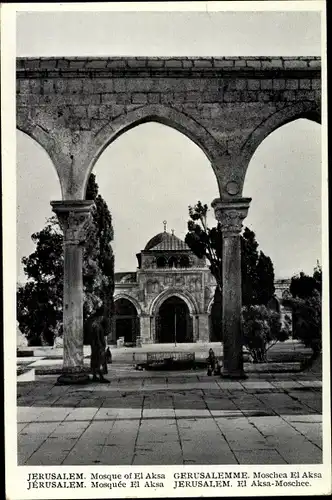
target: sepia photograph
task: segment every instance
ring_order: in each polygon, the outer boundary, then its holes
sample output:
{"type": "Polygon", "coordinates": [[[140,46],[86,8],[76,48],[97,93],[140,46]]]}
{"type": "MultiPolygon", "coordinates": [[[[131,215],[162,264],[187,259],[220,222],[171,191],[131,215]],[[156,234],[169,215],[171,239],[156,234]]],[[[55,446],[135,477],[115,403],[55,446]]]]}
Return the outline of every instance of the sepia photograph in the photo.
{"type": "Polygon", "coordinates": [[[4,234],[16,231],[8,237],[5,258],[5,288],[12,303],[5,311],[5,361],[6,429],[7,497],[13,499],[205,496],[295,495],[331,492],[329,324],[328,299],[325,2],[179,2],[127,4],[16,4],[5,6],[16,47],[3,64],[13,98],[13,115],[6,133],[13,133],[11,150],[3,151],[4,173],[4,234]]]}

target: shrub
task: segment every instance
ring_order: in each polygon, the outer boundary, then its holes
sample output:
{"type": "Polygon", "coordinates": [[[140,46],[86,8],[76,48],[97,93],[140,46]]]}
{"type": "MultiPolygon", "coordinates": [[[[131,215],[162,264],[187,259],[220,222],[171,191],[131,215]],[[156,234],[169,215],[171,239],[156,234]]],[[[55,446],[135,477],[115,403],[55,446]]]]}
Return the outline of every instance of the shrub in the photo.
{"type": "Polygon", "coordinates": [[[265,305],[252,305],[243,307],[242,312],[242,324],[244,340],[244,344],[248,349],[252,357],[254,363],[262,363],[267,361],[266,355],[268,350],[279,341],[285,341],[289,336],[289,329],[282,327],[280,314],[267,308],[265,305]]]}
{"type": "Polygon", "coordinates": [[[293,336],[303,342],[306,347],[310,347],[315,355],[321,352],[322,343],[321,294],[315,290],[311,296],[304,299],[298,298],[289,299],[293,310],[293,336]]]}

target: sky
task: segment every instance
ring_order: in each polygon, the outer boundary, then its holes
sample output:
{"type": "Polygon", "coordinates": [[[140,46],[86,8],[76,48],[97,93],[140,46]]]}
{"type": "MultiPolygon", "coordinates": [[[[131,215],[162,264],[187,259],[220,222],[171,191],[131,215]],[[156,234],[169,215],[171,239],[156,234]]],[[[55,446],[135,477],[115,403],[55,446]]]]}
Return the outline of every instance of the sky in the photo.
{"type": "MultiPolygon", "coordinates": [[[[317,12],[143,12],[31,12],[18,14],[16,56],[119,56],[123,55],[196,56],[273,56],[320,55],[320,18],[317,12]]],[[[218,194],[216,179],[208,160],[198,146],[176,130],[157,123],[146,123],[123,134],[104,151],[94,168],[100,192],[106,201],[112,214],[115,233],[114,246],[116,271],[136,270],[136,255],[151,237],[163,230],[163,221],[167,220],[167,230],[174,229],[177,236],[185,237],[189,206],[199,200],[209,204],[218,194]]],[[[249,165],[243,194],[253,198],[245,225],[255,231],[260,247],[273,260],[276,277],[289,277],[301,271],[311,273],[317,261],[321,259],[321,129],[319,124],[306,120],[298,120],[280,128],[265,139],[256,151],[249,165]]],[[[46,152],[28,136],[17,131],[17,260],[18,282],[25,280],[20,259],[35,250],[30,235],[41,229],[52,214],[49,200],[61,200],[59,183],[53,166],[46,152]]],[[[214,224],[212,209],[209,221],[214,224]]]]}

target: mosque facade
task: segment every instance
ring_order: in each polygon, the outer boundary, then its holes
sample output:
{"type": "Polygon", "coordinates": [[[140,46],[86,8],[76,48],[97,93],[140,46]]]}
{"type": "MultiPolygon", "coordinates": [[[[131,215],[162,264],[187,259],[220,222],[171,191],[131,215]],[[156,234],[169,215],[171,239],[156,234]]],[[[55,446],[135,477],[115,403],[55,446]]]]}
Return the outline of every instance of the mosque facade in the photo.
{"type": "MultiPolygon", "coordinates": [[[[111,331],[108,337],[108,344],[140,345],[145,344],[183,343],[220,341],[221,330],[220,306],[214,304],[214,297],[217,284],[209,269],[205,258],[200,259],[194,255],[186,243],[172,233],[167,232],[164,224],[164,231],[150,239],[143,250],[137,254],[138,266],[136,272],[127,272],[115,273],[114,310],[111,331]]],[[[283,320],[288,311],[283,308],[282,299],[286,297],[289,289],[290,280],[276,280],[275,284],[276,292],[271,304],[273,308],[279,311],[283,320]]]]}

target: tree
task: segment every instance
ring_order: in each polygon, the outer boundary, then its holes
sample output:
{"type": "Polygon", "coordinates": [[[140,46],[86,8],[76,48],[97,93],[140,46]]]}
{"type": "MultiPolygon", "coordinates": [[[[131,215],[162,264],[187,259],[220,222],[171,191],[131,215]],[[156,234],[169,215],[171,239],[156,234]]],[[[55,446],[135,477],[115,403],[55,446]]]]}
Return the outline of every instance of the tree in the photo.
{"type": "Polygon", "coordinates": [[[198,258],[206,257],[210,264],[210,271],[215,278],[219,289],[222,290],[222,236],[219,222],[217,227],[210,229],[207,224],[207,218],[208,206],[199,202],[193,207],[189,206],[189,215],[191,220],[188,221],[188,233],[186,234],[185,241],[189,247],[198,258]]]}
{"type": "MultiPolygon", "coordinates": [[[[262,304],[266,305],[273,295],[275,290],[274,285],[274,274],[273,265],[271,259],[262,252],[258,250],[258,244],[255,237],[255,233],[246,227],[241,236],[241,258],[242,280],[242,299],[243,305],[258,304],[262,304]]],[[[219,222],[216,227],[210,229],[207,224],[207,219],[208,205],[203,205],[200,201],[193,207],[189,206],[189,211],[188,232],[185,238],[185,242],[197,257],[201,258],[205,257],[209,262],[209,268],[216,280],[220,293],[222,292],[222,234],[219,222]]]]}
{"type": "Polygon", "coordinates": [[[114,305],[113,299],[114,293],[114,256],[111,244],[114,234],[111,214],[105,201],[98,192],[98,186],[95,180],[94,174],[91,174],[87,188],[86,195],[86,199],[95,200],[95,205],[92,211],[92,216],[94,228],[94,234],[90,241],[86,250],[86,257],[84,265],[83,276],[84,291],[86,296],[84,311],[87,318],[98,309],[98,307],[103,306],[106,332],[110,330],[110,320],[113,313],[114,305]]]}
{"type": "Polygon", "coordinates": [[[255,233],[246,227],[241,236],[241,260],[242,282],[242,304],[245,306],[255,304],[257,305],[262,304],[266,306],[275,293],[274,281],[274,269],[270,257],[266,256],[262,251],[258,251],[258,243],[256,240],[255,233]]]}
{"type": "Polygon", "coordinates": [[[321,293],[322,287],[322,270],[318,261],[317,263],[317,267],[314,268],[313,276],[309,276],[302,272],[298,275],[292,277],[290,287],[290,292],[292,296],[298,298],[302,299],[306,299],[312,296],[315,290],[321,293]]]}
{"type": "Polygon", "coordinates": [[[283,328],[281,323],[280,314],[267,308],[265,305],[249,305],[242,308],[242,324],[244,339],[244,344],[248,349],[252,357],[254,363],[258,363],[267,362],[267,351],[279,341],[285,341],[289,336],[289,328],[283,328]]]}
{"type": "Polygon", "coordinates": [[[23,257],[24,272],[28,277],[28,281],[18,287],[17,296],[17,317],[21,332],[27,337],[29,345],[39,345],[43,343],[51,344],[54,337],[62,333],[62,304],[63,282],[63,256],[62,243],[63,239],[56,217],[51,217],[44,228],[40,232],[34,233],[31,237],[36,246],[36,250],[28,257],[23,257]]]}
{"type": "Polygon", "coordinates": [[[306,346],[311,348],[313,353],[313,359],[321,352],[322,344],[322,303],[321,299],[322,289],[322,268],[318,262],[311,277],[302,272],[297,276],[292,277],[290,288],[292,296],[284,303],[290,306],[293,312],[293,337],[301,340],[306,346]]]}
{"type": "MultiPolygon", "coordinates": [[[[38,345],[42,343],[53,344],[54,338],[62,334],[63,273],[63,235],[56,217],[50,217],[44,229],[32,235],[32,239],[36,245],[35,251],[28,257],[23,257],[24,271],[28,278],[26,284],[18,286],[17,297],[17,315],[20,329],[27,338],[30,345],[38,345]]],[[[92,211],[92,228],[85,246],[83,265],[84,316],[85,320],[99,308],[104,303],[104,313],[108,328],[112,312],[114,285],[114,258],[111,246],[113,235],[112,218],[106,203],[98,193],[98,187],[94,174],[90,175],[85,198],[95,200],[95,205],[92,211]]]]}

